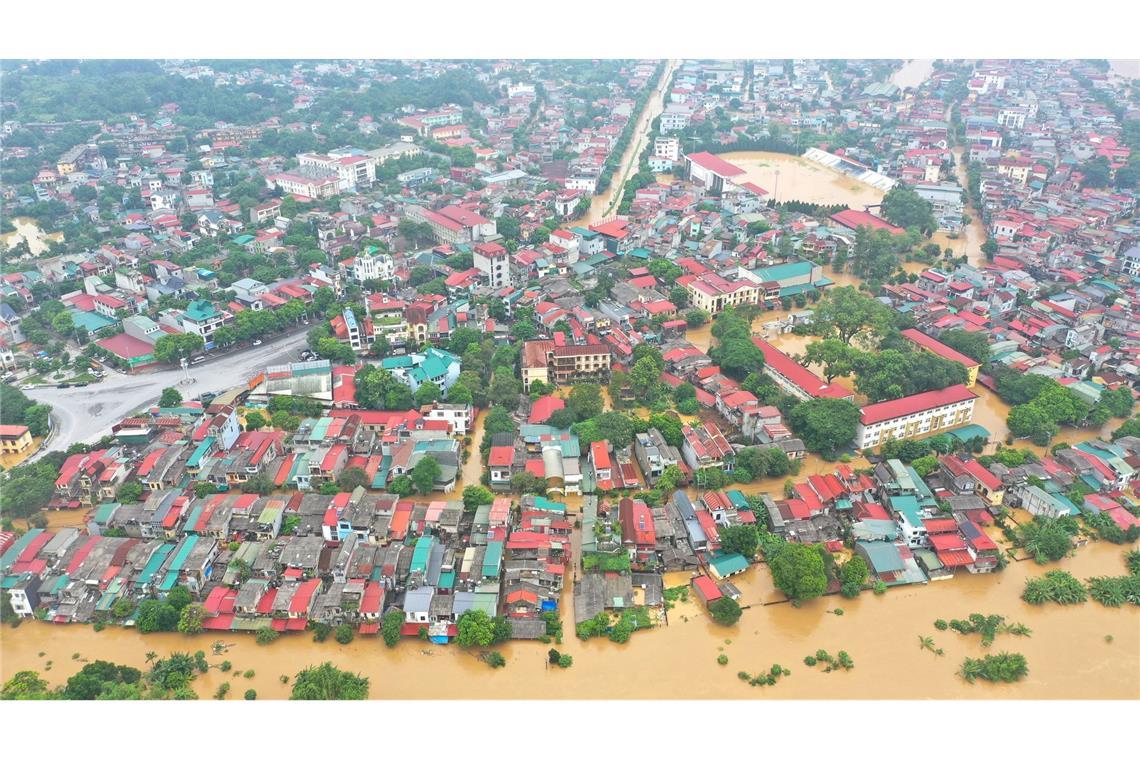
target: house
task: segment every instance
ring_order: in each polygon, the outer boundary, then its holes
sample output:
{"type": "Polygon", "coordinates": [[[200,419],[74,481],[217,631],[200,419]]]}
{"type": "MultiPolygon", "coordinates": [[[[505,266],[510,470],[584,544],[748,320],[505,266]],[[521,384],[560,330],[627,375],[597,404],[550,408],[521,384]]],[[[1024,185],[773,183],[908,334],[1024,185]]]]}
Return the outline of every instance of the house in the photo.
{"type": "Polygon", "coordinates": [[[33,440],[28,427],[24,425],[0,425],[0,453],[7,454],[19,453],[29,448],[32,444],[33,440]]]}
{"type": "Polygon", "coordinates": [[[683,425],[682,430],[683,438],[681,452],[684,461],[694,473],[707,467],[712,467],[731,472],[734,468],[735,455],[734,450],[716,424],[710,421],[696,426],[683,425]]]}

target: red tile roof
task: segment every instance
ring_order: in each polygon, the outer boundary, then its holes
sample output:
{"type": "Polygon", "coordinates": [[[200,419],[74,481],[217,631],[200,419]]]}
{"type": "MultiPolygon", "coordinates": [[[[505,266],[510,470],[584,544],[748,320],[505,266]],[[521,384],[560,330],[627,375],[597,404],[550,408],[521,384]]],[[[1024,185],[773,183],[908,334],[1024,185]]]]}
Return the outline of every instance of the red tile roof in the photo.
{"type": "Polygon", "coordinates": [[[980,363],[914,328],[902,330],[902,335],[921,347],[943,358],[960,363],[968,368],[980,366],[980,363]]]}
{"type": "Polygon", "coordinates": [[[686,156],[690,161],[707,170],[717,174],[723,177],[731,177],[746,173],[745,170],[708,152],[698,152],[700,153],[689,154],[686,156]]]}
{"type": "Polygon", "coordinates": [[[925,392],[902,398],[869,405],[861,409],[861,421],[863,425],[868,425],[975,398],[978,396],[961,383],[944,389],[925,392]]]}
{"type": "Polygon", "coordinates": [[[851,209],[847,209],[838,213],[831,215],[831,219],[844,226],[852,229],[856,229],[861,226],[867,226],[874,230],[884,229],[889,231],[893,234],[905,234],[906,230],[896,226],[881,218],[864,211],[859,211],[851,209]]]}

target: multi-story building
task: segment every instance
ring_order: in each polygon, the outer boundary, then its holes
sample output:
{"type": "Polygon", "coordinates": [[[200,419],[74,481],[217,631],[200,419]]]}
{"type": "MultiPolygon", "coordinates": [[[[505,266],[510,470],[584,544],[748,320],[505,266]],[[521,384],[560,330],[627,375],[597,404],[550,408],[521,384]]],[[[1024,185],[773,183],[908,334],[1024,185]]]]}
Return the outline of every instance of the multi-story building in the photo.
{"type": "Polygon", "coordinates": [[[494,220],[487,219],[472,211],[456,206],[447,206],[436,211],[414,205],[408,207],[407,216],[416,221],[426,222],[432,229],[435,236],[440,242],[453,244],[478,242],[497,237],[497,226],[494,220]]]}
{"type": "Polygon", "coordinates": [[[654,157],[667,159],[676,162],[679,158],[680,142],[679,138],[659,136],[654,141],[654,157]]]}
{"type": "Polygon", "coordinates": [[[686,275],[677,279],[677,283],[686,289],[689,294],[690,304],[711,314],[716,314],[728,307],[744,304],[757,304],[760,300],[761,288],[751,282],[741,279],[730,281],[719,275],[712,272],[706,272],[699,275],[686,275]]]}
{"type": "Polygon", "coordinates": [[[510,285],[511,281],[508,249],[497,243],[481,243],[474,246],[473,251],[473,262],[475,267],[487,282],[489,286],[496,289],[510,285]]]}
{"type": "Polygon", "coordinates": [[[335,151],[329,154],[302,153],[297,156],[300,167],[309,167],[336,176],[340,184],[340,192],[356,192],[359,188],[370,187],[375,180],[375,163],[369,156],[335,151]]]}
{"type": "Polygon", "coordinates": [[[977,396],[964,385],[958,384],[944,389],[925,392],[902,398],[869,405],[862,409],[859,423],[856,429],[855,444],[858,449],[872,448],[889,440],[907,439],[968,423],[972,420],[973,409],[977,396]]]}
{"type": "Polygon", "coordinates": [[[534,340],[525,342],[522,360],[522,373],[524,392],[528,392],[532,383],[539,381],[545,384],[554,384],[605,379],[609,376],[612,360],[612,354],[609,345],[557,345],[551,340],[534,340]]]}
{"type": "Polygon", "coordinates": [[[279,188],[284,192],[312,199],[320,200],[335,197],[340,191],[340,180],[335,174],[324,176],[309,176],[295,172],[283,172],[266,177],[266,181],[270,189],[279,188]]]}
{"type": "MultiPolygon", "coordinates": [[[[191,301],[186,308],[177,317],[177,322],[174,326],[179,328],[188,333],[196,334],[203,338],[208,347],[212,342],[214,332],[232,317],[229,313],[218,310],[211,302],[199,299],[191,301]]],[[[170,322],[166,314],[160,320],[170,322]]]]}

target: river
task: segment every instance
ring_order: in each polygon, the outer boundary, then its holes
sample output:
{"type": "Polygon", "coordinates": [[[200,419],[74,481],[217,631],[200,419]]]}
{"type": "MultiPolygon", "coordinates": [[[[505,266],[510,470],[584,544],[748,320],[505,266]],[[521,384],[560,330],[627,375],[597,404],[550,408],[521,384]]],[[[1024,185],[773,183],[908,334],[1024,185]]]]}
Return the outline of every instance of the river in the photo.
{"type": "MultiPolygon", "coordinates": [[[[854,601],[835,596],[814,600],[797,609],[786,603],[759,605],[779,599],[766,568],[759,565],[732,580],[742,593],[742,605],[754,604],[732,628],[717,627],[691,600],[669,611],[669,626],[635,634],[625,646],[602,640],[582,642],[570,635],[556,648],[575,657],[570,670],[546,669],[546,644],[514,643],[501,647],[508,666],[494,671],[458,646],[435,646],[411,638],[388,650],[378,638],[359,638],[348,645],[312,642],[306,634],[289,635],[268,646],[258,646],[251,635],[140,634],[126,629],[29,623],[0,631],[4,656],[0,671],[4,680],[23,669],[41,670],[49,660],[53,668],[42,675],[52,684],[61,684],[87,661],[101,658],[145,669],[145,653],[204,650],[211,665],[229,659],[235,671],[227,675],[214,668],[193,683],[202,698],[209,698],[221,682],[233,682],[232,695],[253,687],[261,699],[287,697],[290,687],[279,678],[325,660],[370,677],[372,699],[756,699],[933,699],[1137,699],[1140,693],[1140,608],[1107,609],[1091,601],[1075,607],[1031,607],[1019,599],[1026,577],[1039,575],[1046,569],[1024,560],[991,577],[963,575],[928,586],[901,587],[878,597],[867,592],[854,601]],[[1017,685],[967,684],[955,674],[965,656],[977,657],[987,652],[1016,651],[1028,657],[1029,676],[1017,685]],[[990,651],[981,647],[978,639],[932,628],[934,619],[962,617],[974,612],[1004,615],[1008,621],[1024,623],[1033,630],[1030,638],[999,635],[990,651]],[[852,671],[827,674],[804,666],[803,657],[820,649],[848,651],[856,666],[852,671]],[[737,671],[764,671],[776,662],[792,671],[774,687],[750,687],[737,679],[737,671]],[[930,635],[946,653],[942,658],[917,646],[919,635],[930,635]],[[223,655],[211,654],[214,640],[232,645],[223,655]],[[721,652],[730,658],[727,667],[716,664],[721,652]],[[251,680],[234,674],[248,670],[256,671],[251,680]],[[842,607],[842,616],[828,612],[842,607]]],[[[1122,547],[1097,542],[1057,565],[1081,577],[1123,573],[1122,547]]],[[[685,574],[670,574],[669,585],[683,583],[685,574]]]]}
{"type": "Polygon", "coordinates": [[[27,242],[29,250],[32,255],[38,255],[47,251],[49,242],[62,242],[64,238],[62,232],[44,233],[34,218],[27,217],[14,217],[9,219],[16,230],[0,236],[6,251],[13,248],[22,240],[27,242]]]}

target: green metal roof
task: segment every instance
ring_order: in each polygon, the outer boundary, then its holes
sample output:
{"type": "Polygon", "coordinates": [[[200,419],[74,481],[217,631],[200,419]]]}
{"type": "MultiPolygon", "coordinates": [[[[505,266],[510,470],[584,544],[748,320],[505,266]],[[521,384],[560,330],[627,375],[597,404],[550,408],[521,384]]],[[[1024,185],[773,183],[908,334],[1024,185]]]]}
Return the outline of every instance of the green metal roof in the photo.
{"type": "Polygon", "coordinates": [[[717,575],[723,578],[735,573],[742,572],[748,568],[749,564],[747,559],[741,555],[736,553],[718,555],[710,560],[710,566],[717,575]]]}
{"type": "Polygon", "coordinates": [[[482,576],[486,578],[499,577],[503,551],[503,541],[492,541],[488,543],[484,559],[482,571],[482,576]]]}
{"type": "Polygon", "coordinates": [[[759,268],[752,271],[762,282],[772,282],[789,278],[810,275],[813,267],[812,262],[799,261],[759,268]]]}
{"type": "Polygon", "coordinates": [[[990,432],[984,427],[978,424],[970,424],[947,432],[952,436],[962,441],[966,441],[972,438],[979,437],[989,440],[990,436],[990,432]]]}
{"type": "Polygon", "coordinates": [[[859,549],[860,547],[868,558],[875,573],[894,572],[901,570],[905,567],[897,548],[891,543],[884,541],[859,541],[855,543],[859,549]]]}
{"type": "Polygon", "coordinates": [[[176,583],[183,565],[190,552],[191,552],[200,538],[196,535],[191,535],[184,540],[180,548],[167,569],[166,575],[159,588],[163,591],[168,591],[172,589],[176,583]]]}
{"type": "Polygon", "coordinates": [[[163,564],[170,552],[174,549],[174,545],[170,544],[161,544],[155,551],[151,558],[144,567],[137,580],[137,584],[141,585],[149,583],[155,574],[163,564]]]}
{"type": "Polygon", "coordinates": [[[428,564],[434,539],[432,536],[421,536],[417,541],[413,553],[412,561],[409,570],[411,572],[425,572],[428,564]]]}
{"type": "Polygon", "coordinates": [[[566,511],[566,504],[550,500],[543,496],[536,496],[533,508],[539,510],[552,512],[556,512],[563,515],[566,511]]]}
{"type": "Polygon", "coordinates": [[[193,468],[198,467],[202,459],[210,450],[217,439],[213,436],[207,436],[197,447],[187,462],[187,467],[193,468]]]}

